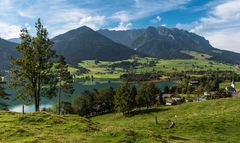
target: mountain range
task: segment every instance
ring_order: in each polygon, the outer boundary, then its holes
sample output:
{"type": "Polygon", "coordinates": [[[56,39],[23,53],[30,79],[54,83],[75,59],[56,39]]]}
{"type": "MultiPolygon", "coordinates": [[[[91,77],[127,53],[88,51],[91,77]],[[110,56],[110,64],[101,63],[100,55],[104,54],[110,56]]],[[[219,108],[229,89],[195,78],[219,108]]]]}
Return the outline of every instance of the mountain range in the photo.
{"type": "Polygon", "coordinates": [[[137,52],[121,44],[115,42],[95,31],[89,28],[89,27],[84,26],[77,29],[75,29],[61,35],[57,36],[53,39],[54,43],[54,48],[57,52],[58,54],[63,55],[66,57],[67,62],[72,64],[76,64],[82,61],[83,60],[104,60],[111,61],[122,60],[130,58],[134,55],[138,53],[137,52]]]}
{"type": "Polygon", "coordinates": [[[141,53],[151,57],[166,59],[189,59],[194,58],[182,51],[194,51],[202,53],[207,54],[212,57],[210,59],[225,63],[236,64],[240,64],[240,54],[234,52],[223,50],[218,49],[213,47],[205,38],[190,32],[184,30],[180,30],[176,28],[157,27],[151,27],[151,26],[145,29],[121,31],[99,30],[98,32],[109,38],[114,41],[125,45],[132,49],[136,50],[139,53],[141,53]]]}
{"type": "Polygon", "coordinates": [[[6,40],[0,38],[0,69],[6,69],[10,68],[10,59],[13,57],[17,57],[18,54],[15,48],[18,45],[15,43],[13,43],[6,40]]]}
{"type": "MultiPolygon", "coordinates": [[[[135,55],[153,57],[165,59],[190,59],[194,57],[183,51],[193,51],[202,53],[207,54],[211,57],[210,59],[221,62],[225,63],[236,64],[240,64],[240,54],[234,52],[223,50],[218,49],[213,47],[205,38],[190,32],[184,30],[180,30],[175,28],[157,27],[149,27],[145,29],[135,29],[123,31],[119,31],[107,30],[107,29],[95,31],[88,27],[85,26],[78,28],[57,36],[52,39],[55,43],[53,48],[55,49],[57,53],[65,56],[68,63],[72,65],[76,65],[83,60],[104,60],[111,61],[122,60],[130,58],[135,55]]],[[[10,67],[9,60],[11,56],[17,56],[17,53],[14,47],[16,47],[20,40],[15,38],[8,41],[0,38],[0,68],[6,68],[6,69],[10,67]]]]}

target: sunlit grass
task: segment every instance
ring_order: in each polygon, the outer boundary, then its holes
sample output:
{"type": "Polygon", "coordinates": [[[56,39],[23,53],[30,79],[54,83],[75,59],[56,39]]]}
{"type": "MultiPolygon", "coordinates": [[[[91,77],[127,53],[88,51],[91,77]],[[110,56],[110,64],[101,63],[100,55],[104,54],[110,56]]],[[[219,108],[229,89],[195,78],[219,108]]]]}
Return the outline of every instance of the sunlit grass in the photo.
{"type": "MultiPolygon", "coordinates": [[[[198,58],[192,59],[185,59],[167,60],[152,58],[136,58],[136,60],[140,63],[145,64],[149,61],[154,60],[156,63],[157,61],[156,66],[150,67],[144,66],[140,66],[135,69],[136,73],[143,73],[157,71],[161,71],[167,73],[175,72],[192,71],[206,71],[210,70],[215,71],[237,71],[237,68],[231,65],[225,64],[220,63],[209,60],[206,59],[210,58],[206,55],[205,54],[202,58],[202,54],[198,53],[189,53],[194,54],[198,58]]],[[[89,70],[90,70],[90,72],[86,74],[80,75],[79,78],[81,77],[92,76],[92,74],[94,78],[111,79],[117,79],[121,77],[119,76],[127,72],[124,69],[120,68],[116,68],[113,70],[110,68],[113,63],[118,63],[122,61],[117,61],[113,62],[109,61],[100,61],[96,64],[94,60],[87,60],[80,63],[78,64],[81,66],[89,70]]],[[[69,69],[72,73],[76,72],[77,69],[73,68],[69,68],[69,69]]],[[[123,60],[126,61],[133,61],[133,59],[129,59],[127,60],[123,60]]]]}
{"type": "Polygon", "coordinates": [[[222,143],[230,142],[232,143],[240,141],[240,113],[240,98],[229,98],[196,103],[187,103],[176,106],[161,106],[148,109],[144,108],[135,111],[135,115],[130,117],[125,117],[119,113],[114,113],[93,117],[90,120],[76,115],[68,115],[60,116],[45,112],[35,113],[28,113],[24,115],[12,112],[0,111],[0,142],[7,143],[37,142],[44,143],[49,142],[72,143],[78,142],[95,143],[99,143],[140,142],[147,142],[151,143],[168,142],[199,143],[203,142],[207,143],[211,142],[222,143]],[[175,127],[168,129],[169,123],[168,119],[175,123],[175,127]],[[158,120],[158,124],[155,123],[155,116],[158,120]]]}

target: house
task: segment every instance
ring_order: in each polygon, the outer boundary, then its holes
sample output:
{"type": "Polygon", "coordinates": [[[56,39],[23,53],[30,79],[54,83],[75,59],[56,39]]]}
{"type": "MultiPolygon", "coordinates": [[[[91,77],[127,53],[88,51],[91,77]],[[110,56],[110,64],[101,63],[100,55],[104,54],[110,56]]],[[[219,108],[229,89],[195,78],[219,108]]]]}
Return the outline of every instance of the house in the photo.
{"type": "Polygon", "coordinates": [[[0,81],[0,85],[5,85],[6,83],[4,79],[4,77],[1,77],[0,81]]]}
{"type": "Polygon", "coordinates": [[[198,86],[200,82],[196,80],[197,81],[191,81],[190,80],[189,85],[194,86],[198,86]]]}
{"type": "Polygon", "coordinates": [[[226,92],[233,94],[237,92],[235,88],[235,84],[234,80],[232,80],[231,85],[226,87],[226,89],[225,87],[226,92]]]}
{"type": "Polygon", "coordinates": [[[192,101],[196,102],[200,102],[207,101],[207,98],[205,97],[200,97],[196,98],[192,101]]]}
{"type": "Polygon", "coordinates": [[[163,97],[162,95],[164,102],[165,100],[165,105],[177,105],[182,103],[182,99],[178,97],[173,97],[173,95],[169,94],[163,94],[163,97]]]}
{"type": "Polygon", "coordinates": [[[218,91],[211,91],[209,92],[204,92],[204,93],[203,97],[207,99],[207,100],[214,99],[218,96],[218,91]]]}

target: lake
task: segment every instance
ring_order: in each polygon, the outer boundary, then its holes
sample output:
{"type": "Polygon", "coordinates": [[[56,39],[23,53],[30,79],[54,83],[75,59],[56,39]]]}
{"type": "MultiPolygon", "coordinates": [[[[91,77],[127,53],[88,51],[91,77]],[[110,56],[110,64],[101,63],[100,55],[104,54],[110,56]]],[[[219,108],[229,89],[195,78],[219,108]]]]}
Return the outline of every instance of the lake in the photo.
{"type": "MultiPolygon", "coordinates": [[[[62,96],[62,101],[69,101],[71,102],[74,97],[78,96],[82,95],[81,94],[84,90],[103,89],[111,86],[112,87],[116,89],[121,83],[120,81],[111,81],[110,83],[107,81],[93,81],[85,82],[75,81],[74,83],[74,87],[75,91],[74,91],[73,95],[69,96],[65,95],[62,96]]],[[[57,101],[57,97],[50,99],[42,97],[41,100],[41,104],[40,108],[50,108],[55,105],[56,105],[57,101]]],[[[18,100],[11,100],[11,101],[9,104],[9,109],[12,111],[18,112],[22,112],[22,106],[23,102],[18,100]]],[[[155,86],[160,89],[163,90],[165,86],[170,86],[174,85],[174,82],[168,81],[161,81],[155,83],[155,86]]],[[[34,107],[36,106],[32,105],[25,106],[25,112],[34,112],[35,108],[34,107]]],[[[6,89],[7,93],[14,95],[16,94],[16,90],[12,89],[6,89]]],[[[135,84],[137,88],[142,83],[132,83],[135,84]]]]}

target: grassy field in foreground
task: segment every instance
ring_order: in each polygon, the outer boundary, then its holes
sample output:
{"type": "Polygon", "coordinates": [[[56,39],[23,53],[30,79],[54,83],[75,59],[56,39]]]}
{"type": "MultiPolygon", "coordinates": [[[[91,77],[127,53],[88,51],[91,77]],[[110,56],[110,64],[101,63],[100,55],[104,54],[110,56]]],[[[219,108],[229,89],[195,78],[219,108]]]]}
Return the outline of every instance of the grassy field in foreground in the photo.
{"type": "MultiPolygon", "coordinates": [[[[152,58],[137,58],[138,63],[146,64],[150,61],[154,61],[156,62],[156,66],[148,67],[150,66],[139,66],[135,68],[136,73],[143,73],[157,71],[162,71],[168,73],[174,72],[191,71],[205,71],[209,70],[220,71],[232,70],[236,71],[236,68],[233,66],[216,62],[207,59],[205,54],[203,58],[201,55],[195,53],[191,53],[192,56],[195,55],[196,59],[183,59],[167,60],[152,58]]],[[[93,75],[95,79],[96,78],[112,79],[116,79],[126,72],[127,71],[122,68],[116,68],[113,70],[110,69],[111,65],[116,63],[123,62],[121,61],[117,61],[113,62],[107,61],[100,61],[96,64],[94,60],[87,60],[80,63],[78,64],[81,66],[89,70],[90,72],[86,74],[79,76],[80,77],[90,76],[93,75]]],[[[77,69],[73,68],[69,68],[69,70],[73,73],[75,73],[77,69]]],[[[129,59],[127,60],[123,60],[126,61],[133,61],[133,59],[129,59]]]]}
{"type": "MultiPolygon", "coordinates": [[[[122,117],[121,115],[115,114],[110,114],[93,118],[93,121],[99,122],[105,129],[111,131],[109,132],[120,130],[130,130],[134,133],[129,137],[126,138],[130,140],[136,137],[135,141],[144,142],[158,142],[158,137],[162,137],[171,142],[189,142],[198,143],[202,142],[211,143],[215,142],[218,143],[230,143],[239,142],[240,138],[240,113],[239,115],[240,107],[240,99],[234,98],[236,99],[223,99],[217,100],[198,103],[188,103],[181,105],[177,106],[156,108],[151,110],[143,110],[139,112],[139,114],[129,118],[122,117]],[[164,129],[164,126],[167,124],[167,120],[171,120],[176,124],[175,128],[169,129],[164,129]],[[155,124],[155,116],[157,116],[159,121],[158,125],[155,124]]],[[[98,138],[104,140],[107,138],[104,136],[98,138]]]]}
{"type": "Polygon", "coordinates": [[[108,114],[91,118],[91,120],[80,117],[76,115],[70,115],[60,116],[44,112],[38,113],[29,113],[24,115],[24,116],[18,113],[10,112],[0,111],[0,142],[6,143],[39,142],[46,143],[50,142],[63,143],[80,143],[84,142],[95,143],[106,143],[110,142],[117,143],[130,143],[134,142],[151,143],[167,142],[174,143],[199,143],[203,142],[210,143],[230,143],[239,142],[240,138],[240,99],[236,98],[230,99],[222,99],[209,101],[198,103],[188,103],[177,106],[170,106],[158,107],[150,109],[144,109],[135,112],[136,114],[131,117],[124,117],[120,114],[108,114]],[[169,124],[168,120],[173,121],[176,125],[174,128],[166,129],[169,124]],[[155,116],[157,116],[159,124],[155,125],[155,116]]]}

